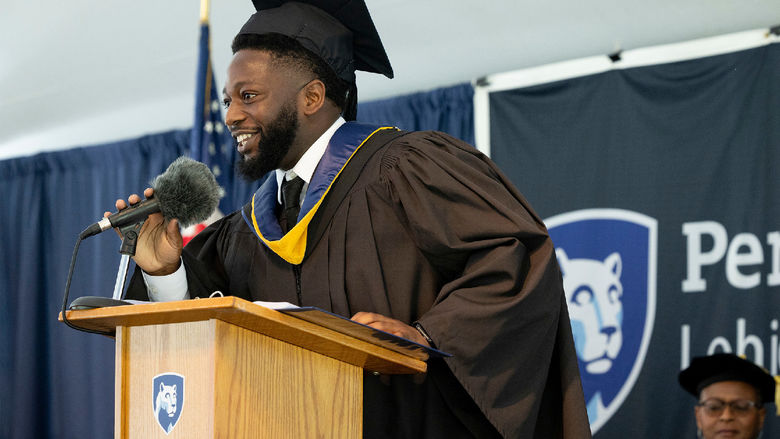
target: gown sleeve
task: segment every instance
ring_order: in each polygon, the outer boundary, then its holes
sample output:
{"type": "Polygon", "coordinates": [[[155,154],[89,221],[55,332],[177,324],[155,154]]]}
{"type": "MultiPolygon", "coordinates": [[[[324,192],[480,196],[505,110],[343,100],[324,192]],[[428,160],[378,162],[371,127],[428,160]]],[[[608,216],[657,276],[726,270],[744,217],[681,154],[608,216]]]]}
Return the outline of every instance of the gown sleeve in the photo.
{"type": "Polygon", "coordinates": [[[426,132],[403,138],[404,144],[389,151],[382,159],[382,181],[395,213],[425,257],[441,275],[444,281],[431,308],[418,319],[439,348],[454,355],[446,360],[449,368],[494,426],[506,437],[590,437],[560,274],[551,240],[543,223],[516,189],[486,157],[471,147],[442,133],[426,132]],[[559,430],[568,430],[571,435],[565,435],[559,430]]]}

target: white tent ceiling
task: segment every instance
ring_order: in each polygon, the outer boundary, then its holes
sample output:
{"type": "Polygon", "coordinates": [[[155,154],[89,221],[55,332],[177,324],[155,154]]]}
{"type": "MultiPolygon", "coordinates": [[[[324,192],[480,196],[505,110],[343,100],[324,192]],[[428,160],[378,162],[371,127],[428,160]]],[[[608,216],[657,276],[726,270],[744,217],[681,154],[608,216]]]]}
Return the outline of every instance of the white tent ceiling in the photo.
{"type": "MultiPolygon", "coordinates": [[[[87,145],[191,126],[200,4],[199,0],[173,0],[157,1],[75,0],[64,2],[33,0],[3,0],[0,16],[0,159],[58,148],[87,145]]],[[[376,99],[465,82],[481,76],[582,57],[701,38],[780,24],[780,0],[609,0],[579,1],[481,0],[366,0],[397,75],[392,81],[378,75],[358,74],[360,100],[376,99]]],[[[233,35],[253,11],[250,0],[211,0],[212,48],[215,72],[220,88],[230,59],[229,45],[233,35]]]]}

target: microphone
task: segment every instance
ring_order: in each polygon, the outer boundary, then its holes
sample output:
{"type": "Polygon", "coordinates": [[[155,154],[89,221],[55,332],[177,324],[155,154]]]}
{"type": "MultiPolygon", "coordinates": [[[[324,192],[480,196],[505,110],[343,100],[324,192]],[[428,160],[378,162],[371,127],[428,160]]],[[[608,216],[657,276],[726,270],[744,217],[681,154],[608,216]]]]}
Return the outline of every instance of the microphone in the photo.
{"type": "Polygon", "coordinates": [[[152,181],[151,186],[154,190],[154,196],[102,219],[86,228],[80,235],[81,239],[93,236],[111,228],[119,228],[145,220],[150,214],[161,212],[166,220],[177,219],[184,227],[206,220],[216,208],[223,193],[215,178],[206,165],[187,157],[182,156],[171,163],[164,173],[159,175],[152,181]]]}

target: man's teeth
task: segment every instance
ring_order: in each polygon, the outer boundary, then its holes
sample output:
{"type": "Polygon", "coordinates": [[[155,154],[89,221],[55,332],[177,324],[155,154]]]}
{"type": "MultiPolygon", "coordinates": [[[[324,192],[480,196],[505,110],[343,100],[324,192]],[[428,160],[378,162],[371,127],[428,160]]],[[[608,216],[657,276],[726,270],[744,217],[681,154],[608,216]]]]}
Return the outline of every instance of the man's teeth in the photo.
{"type": "Polygon", "coordinates": [[[239,144],[242,144],[251,137],[252,137],[252,134],[241,134],[237,136],[236,139],[239,144]]]}

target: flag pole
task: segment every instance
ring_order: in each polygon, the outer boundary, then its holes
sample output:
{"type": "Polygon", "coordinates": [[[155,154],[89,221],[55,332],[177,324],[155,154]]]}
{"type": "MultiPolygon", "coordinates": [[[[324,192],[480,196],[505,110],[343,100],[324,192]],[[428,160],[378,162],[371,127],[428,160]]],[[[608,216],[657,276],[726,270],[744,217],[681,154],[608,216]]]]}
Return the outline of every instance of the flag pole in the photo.
{"type": "Polygon", "coordinates": [[[209,18],[209,14],[210,0],[201,0],[200,5],[200,19],[201,23],[205,23],[208,22],[209,18]]]}
{"type": "Polygon", "coordinates": [[[203,131],[204,125],[208,118],[211,98],[211,90],[210,88],[212,80],[210,64],[209,35],[209,4],[210,0],[200,0],[200,21],[199,52],[198,56],[195,105],[195,114],[190,143],[190,157],[196,160],[202,161],[206,160],[201,152],[205,135],[203,131]]]}

